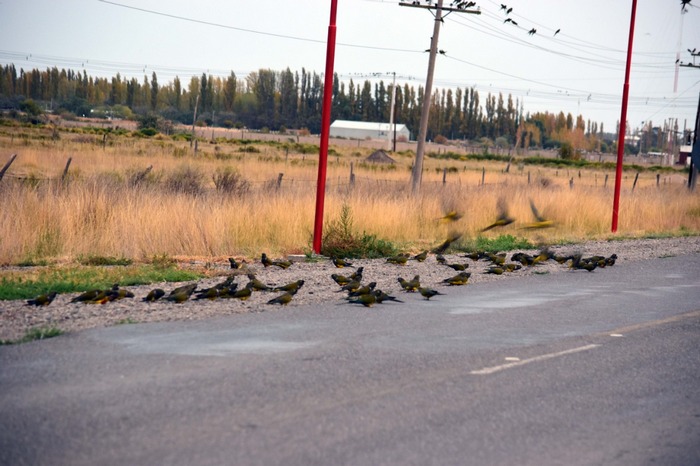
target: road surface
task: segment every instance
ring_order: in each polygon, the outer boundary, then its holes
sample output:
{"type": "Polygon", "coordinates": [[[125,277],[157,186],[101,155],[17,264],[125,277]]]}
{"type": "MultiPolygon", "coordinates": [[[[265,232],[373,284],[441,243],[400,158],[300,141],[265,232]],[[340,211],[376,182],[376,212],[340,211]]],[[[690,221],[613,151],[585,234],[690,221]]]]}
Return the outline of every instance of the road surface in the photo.
{"type": "Polygon", "coordinates": [[[406,304],[383,304],[371,308],[333,303],[323,307],[291,307],[206,321],[124,325],[75,333],[44,341],[0,347],[0,465],[479,465],[700,464],[700,255],[624,263],[591,273],[580,271],[451,288],[429,301],[401,293],[406,304]]]}

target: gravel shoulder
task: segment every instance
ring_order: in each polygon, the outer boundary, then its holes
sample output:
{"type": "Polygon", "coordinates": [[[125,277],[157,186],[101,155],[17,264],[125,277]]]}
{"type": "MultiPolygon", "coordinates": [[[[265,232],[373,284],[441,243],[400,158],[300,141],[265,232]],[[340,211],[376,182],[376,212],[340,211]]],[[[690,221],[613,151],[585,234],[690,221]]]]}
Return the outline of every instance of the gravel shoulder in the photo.
{"type": "MultiPolygon", "coordinates": [[[[147,286],[127,287],[135,294],[135,298],[111,302],[101,305],[69,302],[80,293],[60,294],[51,305],[43,307],[28,306],[24,300],[0,301],[0,340],[17,340],[32,328],[55,327],[67,332],[130,323],[198,320],[233,314],[279,310],[279,306],[265,304],[280,292],[255,292],[246,302],[235,299],[191,300],[178,304],[162,300],[151,303],[142,302],[142,298],[152,289],[161,288],[168,292],[183,283],[155,283],[147,286]]],[[[409,260],[405,266],[388,263],[383,259],[353,260],[354,267],[338,269],[330,261],[310,262],[297,262],[285,270],[275,267],[264,268],[259,262],[247,266],[260,280],[269,285],[279,286],[301,279],[306,280],[304,285],[288,306],[341,304],[346,294],[339,292],[339,287],[329,276],[334,273],[350,274],[358,267],[364,267],[364,282],[377,281],[377,287],[404,300],[421,299],[420,295],[408,296],[400,291],[397,277],[409,279],[419,274],[422,286],[433,287],[444,293],[449,293],[449,287],[440,282],[458,272],[437,263],[433,254],[424,262],[409,260]]],[[[617,264],[673,256],[679,256],[700,253],[700,237],[680,237],[675,238],[585,242],[580,244],[550,247],[555,253],[564,255],[578,252],[586,256],[595,255],[609,256],[614,253],[618,256],[617,264]]],[[[460,254],[445,254],[448,263],[469,263],[468,271],[472,273],[468,286],[474,286],[484,282],[513,280],[537,273],[570,273],[568,266],[549,261],[535,267],[526,267],[516,272],[497,275],[483,273],[491,264],[487,261],[473,261],[460,254]]],[[[227,262],[216,265],[221,269],[221,277],[204,279],[197,282],[199,288],[211,287],[233,272],[239,275],[236,279],[241,289],[247,282],[246,271],[232,271],[227,262]]],[[[611,268],[595,270],[591,273],[614,273],[611,268]]],[[[530,254],[538,251],[524,250],[530,254]]],[[[508,253],[508,260],[515,251],[508,253]]],[[[583,270],[572,273],[588,273],[583,270]]]]}

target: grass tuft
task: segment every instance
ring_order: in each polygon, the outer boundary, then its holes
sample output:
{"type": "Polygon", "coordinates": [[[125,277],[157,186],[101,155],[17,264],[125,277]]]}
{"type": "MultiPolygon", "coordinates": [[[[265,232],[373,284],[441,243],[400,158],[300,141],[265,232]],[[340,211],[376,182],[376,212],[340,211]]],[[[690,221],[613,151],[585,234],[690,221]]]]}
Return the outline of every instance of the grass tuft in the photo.
{"type": "Polygon", "coordinates": [[[55,337],[60,335],[64,333],[61,329],[54,327],[42,328],[34,328],[27,331],[25,335],[21,338],[16,340],[4,340],[0,339],[0,345],[6,345],[19,344],[38,340],[42,340],[55,337]]]}

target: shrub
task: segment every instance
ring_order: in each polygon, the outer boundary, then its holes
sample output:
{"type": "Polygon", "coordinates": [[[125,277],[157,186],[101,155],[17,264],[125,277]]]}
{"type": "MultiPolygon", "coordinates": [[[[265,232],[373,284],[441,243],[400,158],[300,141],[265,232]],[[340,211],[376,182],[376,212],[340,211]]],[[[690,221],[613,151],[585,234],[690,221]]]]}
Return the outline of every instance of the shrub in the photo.
{"type": "Polygon", "coordinates": [[[218,170],[212,177],[216,190],[221,193],[239,196],[242,196],[248,193],[250,189],[250,182],[244,179],[239,172],[228,167],[218,170]]]}
{"type": "Polygon", "coordinates": [[[176,193],[189,194],[196,195],[200,194],[204,191],[203,180],[203,174],[195,168],[187,166],[183,166],[169,176],[165,179],[165,188],[169,191],[176,193]]]}

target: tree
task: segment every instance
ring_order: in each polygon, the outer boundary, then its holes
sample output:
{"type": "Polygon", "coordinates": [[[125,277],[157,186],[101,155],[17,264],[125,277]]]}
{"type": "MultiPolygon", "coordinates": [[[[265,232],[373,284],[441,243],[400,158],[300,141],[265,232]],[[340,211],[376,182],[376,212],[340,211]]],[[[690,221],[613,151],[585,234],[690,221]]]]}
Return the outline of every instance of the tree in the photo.
{"type": "Polygon", "coordinates": [[[151,84],[150,101],[151,111],[155,111],[157,107],[159,87],[158,89],[158,83],[157,78],[155,70],[152,75],[151,84]]]}

